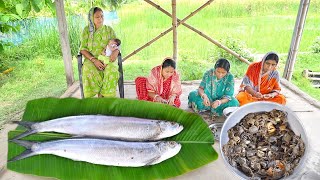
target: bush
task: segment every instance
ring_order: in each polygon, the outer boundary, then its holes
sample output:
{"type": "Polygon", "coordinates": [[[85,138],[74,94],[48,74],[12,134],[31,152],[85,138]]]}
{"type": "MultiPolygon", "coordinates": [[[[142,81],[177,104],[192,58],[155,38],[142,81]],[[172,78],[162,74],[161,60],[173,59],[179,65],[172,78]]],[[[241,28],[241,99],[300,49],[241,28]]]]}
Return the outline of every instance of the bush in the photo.
{"type": "Polygon", "coordinates": [[[313,53],[320,53],[320,36],[318,36],[313,43],[311,47],[313,53]]]}
{"type": "MultiPolygon", "coordinates": [[[[234,76],[239,78],[243,77],[244,74],[247,68],[247,64],[243,62],[223,49],[216,46],[215,47],[210,53],[210,56],[208,57],[208,61],[211,62],[215,63],[219,58],[224,58],[230,61],[231,67],[231,72],[234,76]]],[[[252,62],[254,58],[253,57],[251,52],[247,47],[245,43],[238,39],[235,39],[231,37],[227,37],[226,39],[220,41],[221,43],[227,47],[240,55],[249,61],[252,62]]]]}
{"type": "Polygon", "coordinates": [[[204,73],[209,69],[213,67],[213,63],[209,63],[205,60],[199,60],[194,57],[193,57],[191,53],[189,53],[185,52],[180,55],[180,59],[178,62],[178,69],[181,74],[181,80],[185,81],[186,80],[198,80],[202,79],[204,73]]]}

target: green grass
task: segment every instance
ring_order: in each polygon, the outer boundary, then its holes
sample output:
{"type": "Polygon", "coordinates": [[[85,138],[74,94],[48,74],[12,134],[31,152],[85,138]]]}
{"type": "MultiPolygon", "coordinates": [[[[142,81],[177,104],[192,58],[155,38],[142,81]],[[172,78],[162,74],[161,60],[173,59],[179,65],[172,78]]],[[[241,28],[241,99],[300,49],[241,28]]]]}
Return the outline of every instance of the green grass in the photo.
{"type": "Polygon", "coordinates": [[[314,98],[318,100],[320,100],[320,88],[313,88],[311,85],[310,81],[304,77],[303,76],[302,74],[303,70],[308,69],[315,72],[320,72],[320,55],[319,53],[317,54],[305,54],[298,56],[294,69],[294,72],[292,78],[292,82],[297,86],[303,91],[310,95],[314,98]]]}
{"type": "MultiPolygon", "coordinates": [[[[275,1],[252,1],[248,0],[240,1],[228,0],[230,1],[215,1],[186,22],[214,39],[220,41],[224,39],[228,36],[239,39],[247,44],[248,48],[253,52],[264,54],[270,50],[274,50],[280,53],[287,53],[290,45],[292,34],[299,5],[299,1],[290,0],[290,2],[281,0],[275,1]]],[[[114,27],[118,35],[123,41],[123,54],[127,54],[141,46],[168,28],[171,24],[170,18],[163,14],[155,8],[145,3],[128,4],[118,11],[121,21],[120,23],[115,25],[114,27]],[[131,31],[136,28],[139,31],[131,31]]],[[[179,55],[181,56],[185,51],[197,54],[196,58],[200,60],[206,59],[209,55],[207,50],[216,45],[209,42],[205,39],[194,32],[182,26],[178,28],[179,55]]],[[[303,52],[310,51],[311,42],[319,35],[320,27],[320,19],[318,18],[317,9],[319,9],[320,3],[312,0],[309,10],[302,39],[299,50],[303,52]]],[[[145,49],[128,60],[150,60],[154,59],[155,62],[161,62],[161,58],[172,53],[172,41],[171,33],[160,39],[149,47],[145,49]]],[[[190,1],[179,1],[177,9],[179,18],[183,18],[202,4],[206,0],[196,1],[190,1]]],[[[169,1],[158,1],[162,7],[171,12],[169,1]]]]}
{"type": "Polygon", "coordinates": [[[0,103],[0,124],[4,121],[15,120],[19,120],[11,118],[21,118],[16,114],[23,111],[27,102],[28,101],[34,99],[45,97],[60,97],[65,91],[67,87],[66,82],[64,71],[64,65],[62,60],[44,58],[40,56],[32,60],[21,61],[13,63],[12,66],[15,69],[8,75],[2,76],[0,80],[0,103]]]}
{"type": "MultiPolygon", "coordinates": [[[[234,0],[216,0],[186,22],[214,39],[220,41],[242,54],[248,52],[256,54],[263,54],[272,50],[283,54],[287,54],[290,44],[296,17],[300,1],[292,0],[244,0],[240,1],[234,0]]],[[[58,97],[67,89],[64,71],[64,66],[61,55],[60,42],[57,30],[56,23],[47,24],[43,27],[38,25],[33,19],[25,22],[25,24],[31,32],[31,40],[17,47],[7,48],[5,52],[0,55],[0,67],[2,71],[6,68],[15,67],[9,75],[0,76],[0,123],[13,118],[17,112],[21,112],[28,100],[50,96],[58,97]]],[[[171,19],[150,5],[142,1],[137,1],[124,5],[118,12],[120,23],[112,25],[122,42],[122,53],[124,57],[133,51],[152,39],[171,26],[171,19]]],[[[231,71],[236,77],[241,78],[246,70],[247,65],[240,63],[231,56],[224,53],[213,44],[194,32],[181,25],[178,29],[178,68],[183,80],[201,79],[204,72],[213,66],[215,61],[222,56],[232,61],[231,71]]],[[[172,33],[169,33],[124,62],[124,80],[133,80],[138,76],[145,76],[149,74],[151,68],[161,63],[165,56],[172,56],[172,33]]],[[[308,54],[298,55],[292,82],[316,99],[320,100],[319,89],[312,88],[309,82],[300,75],[303,69],[308,67],[314,71],[319,71],[319,54],[308,54]]],[[[311,1],[300,45],[299,52],[310,52],[312,46],[320,31],[320,21],[319,17],[320,1],[311,1]]],[[[67,18],[72,54],[76,54],[78,50],[80,39],[79,37],[87,15],[83,13],[82,16],[67,18]]],[[[177,17],[182,19],[203,4],[207,0],[178,0],[177,17]]],[[[171,13],[171,0],[156,0],[155,2],[171,13]]],[[[282,55],[281,60],[280,71],[282,75],[286,56],[282,55]]],[[[74,74],[77,79],[76,65],[74,61],[74,74]]],[[[76,7],[67,7],[74,12],[76,7]]],[[[90,9],[82,7],[79,9],[90,9]]]]}

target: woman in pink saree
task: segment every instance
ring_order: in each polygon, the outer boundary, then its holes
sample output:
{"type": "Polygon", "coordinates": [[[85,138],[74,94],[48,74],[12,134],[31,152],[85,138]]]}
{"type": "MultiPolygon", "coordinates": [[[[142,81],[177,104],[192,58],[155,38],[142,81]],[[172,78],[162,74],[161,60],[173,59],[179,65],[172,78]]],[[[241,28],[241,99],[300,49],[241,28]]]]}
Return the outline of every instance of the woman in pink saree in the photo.
{"type": "Polygon", "coordinates": [[[139,100],[143,100],[156,102],[165,103],[176,107],[180,107],[181,103],[179,98],[182,93],[180,77],[176,70],[176,65],[174,60],[170,58],[165,58],[162,64],[153,68],[150,73],[149,77],[139,77],[135,80],[137,96],[139,100]]]}

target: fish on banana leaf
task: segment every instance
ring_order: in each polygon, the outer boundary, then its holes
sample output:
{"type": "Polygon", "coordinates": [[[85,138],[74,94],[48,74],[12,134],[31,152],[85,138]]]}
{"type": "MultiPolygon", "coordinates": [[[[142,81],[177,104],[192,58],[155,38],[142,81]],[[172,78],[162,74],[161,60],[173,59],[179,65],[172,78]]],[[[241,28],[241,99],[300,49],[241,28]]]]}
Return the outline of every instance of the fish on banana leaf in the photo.
{"type": "Polygon", "coordinates": [[[109,116],[99,115],[84,115],[80,116],[72,116],[55,119],[36,123],[27,121],[13,121],[27,128],[27,131],[15,137],[14,139],[19,139],[26,136],[39,132],[55,132],[68,134],[73,135],[79,137],[89,137],[109,139],[131,141],[154,141],[173,136],[177,134],[183,130],[183,126],[178,123],[169,121],[148,119],[139,118],[131,117],[109,116]]]}
{"type": "Polygon", "coordinates": [[[73,139],[69,139],[49,141],[40,143],[22,140],[13,140],[11,141],[27,148],[23,153],[13,158],[7,162],[12,162],[32,156],[40,154],[51,154],[63,157],[77,161],[83,161],[95,164],[114,166],[131,167],[138,167],[157,164],[170,158],[178,154],[182,145],[174,141],[143,142],[130,142],[109,140],[103,139],[75,138],[73,139]]]}

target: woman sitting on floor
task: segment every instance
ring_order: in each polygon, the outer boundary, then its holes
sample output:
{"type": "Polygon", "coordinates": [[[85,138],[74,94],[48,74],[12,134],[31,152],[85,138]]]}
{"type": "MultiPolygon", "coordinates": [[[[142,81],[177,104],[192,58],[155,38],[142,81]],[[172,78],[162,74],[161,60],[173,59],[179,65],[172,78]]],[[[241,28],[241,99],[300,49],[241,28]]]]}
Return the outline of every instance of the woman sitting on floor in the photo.
{"type": "Polygon", "coordinates": [[[214,67],[206,72],[203,77],[198,90],[193,91],[189,93],[188,99],[188,103],[189,107],[193,109],[197,113],[209,110],[215,115],[221,116],[225,108],[239,106],[239,102],[233,97],[234,93],[234,80],[233,76],[229,71],[230,67],[230,63],[225,59],[219,59],[216,63],[214,67]]]}
{"type": "Polygon", "coordinates": [[[260,101],[269,101],[274,102],[285,105],[286,103],[286,98],[280,93],[281,89],[280,84],[280,79],[278,71],[277,72],[276,67],[279,61],[279,56],[273,52],[268,52],[263,58],[260,62],[253,63],[249,66],[241,84],[239,93],[236,97],[240,103],[240,106],[251,102],[260,101]]]}
{"type": "Polygon", "coordinates": [[[179,97],[182,93],[181,84],[179,75],[176,71],[176,65],[174,60],[170,58],[165,58],[162,64],[153,68],[148,78],[144,77],[139,77],[135,80],[137,96],[139,100],[144,100],[156,102],[165,103],[173,106],[180,107],[181,103],[179,97]]]}

